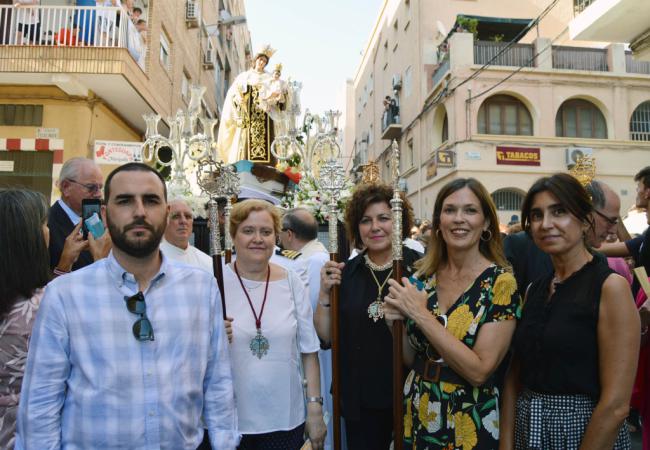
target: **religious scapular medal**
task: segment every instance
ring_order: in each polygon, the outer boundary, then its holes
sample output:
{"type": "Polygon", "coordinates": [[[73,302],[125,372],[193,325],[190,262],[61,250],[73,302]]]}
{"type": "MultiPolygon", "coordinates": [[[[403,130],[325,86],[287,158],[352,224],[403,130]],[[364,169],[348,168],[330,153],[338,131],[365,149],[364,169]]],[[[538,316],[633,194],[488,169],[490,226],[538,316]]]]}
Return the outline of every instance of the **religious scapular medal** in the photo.
{"type": "Polygon", "coordinates": [[[256,334],[251,341],[249,347],[253,355],[260,359],[267,354],[270,347],[269,340],[261,333],[261,322],[267,297],[270,275],[270,267],[268,267],[265,290],[262,304],[259,316],[257,315],[250,297],[239,274],[236,261],[233,264],[238,279],[248,301],[250,307],[255,319],[256,330],[257,330],[256,334]]]}
{"type": "Polygon", "coordinates": [[[378,289],[377,294],[377,299],[369,305],[367,309],[368,315],[374,322],[384,318],[384,311],[382,299],[382,295],[383,289],[392,275],[392,268],[386,277],[383,283],[380,284],[372,268],[368,266],[368,268],[376,284],[378,289]]]}
{"type": "Polygon", "coordinates": [[[256,335],[251,341],[249,347],[253,355],[258,357],[260,359],[267,354],[270,347],[268,339],[262,335],[261,331],[258,327],[256,335]]]}
{"type": "Polygon", "coordinates": [[[369,305],[367,309],[369,318],[373,319],[374,322],[376,322],[380,319],[384,319],[384,313],[383,304],[378,296],[378,299],[373,302],[369,305]]]}

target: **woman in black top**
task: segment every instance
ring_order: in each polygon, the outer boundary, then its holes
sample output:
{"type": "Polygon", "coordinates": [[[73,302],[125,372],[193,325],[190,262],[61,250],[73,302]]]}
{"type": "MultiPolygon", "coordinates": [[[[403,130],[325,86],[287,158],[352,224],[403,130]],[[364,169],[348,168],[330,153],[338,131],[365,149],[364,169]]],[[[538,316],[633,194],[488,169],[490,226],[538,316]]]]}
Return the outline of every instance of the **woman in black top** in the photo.
{"type": "MultiPolygon", "coordinates": [[[[321,340],[328,345],[330,341],[330,315],[329,294],[333,285],[340,284],[339,328],[340,332],[340,371],[341,413],[344,418],[347,444],[350,450],[386,450],[390,446],[392,427],[392,336],[383,319],[382,301],[388,290],[388,280],[392,273],[392,237],[393,223],[390,204],[393,193],[392,188],[386,185],[369,184],[358,187],[346,207],[345,220],[348,238],[361,253],[346,263],[327,262],[322,269],[319,299],[315,315],[316,330],[321,340]]],[[[407,236],[412,224],[412,209],[409,202],[404,199],[403,208],[403,239],[407,236]]],[[[405,247],[403,253],[404,273],[410,275],[412,264],[422,255],[405,247]]]]}
{"type": "Polygon", "coordinates": [[[624,424],[635,374],[640,332],[639,318],[627,282],[608,268],[606,259],[591,253],[585,243],[584,234],[593,224],[593,208],[587,193],[576,179],[566,174],[556,174],[538,180],[529,190],[522,207],[523,228],[531,234],[536,245],[551,256],[554,272],[532,283],[527,289],[524,310],[514,338],[514,359],[507,378],[502,411],[501,449],[630,449],[630,438],[624,424]]]}

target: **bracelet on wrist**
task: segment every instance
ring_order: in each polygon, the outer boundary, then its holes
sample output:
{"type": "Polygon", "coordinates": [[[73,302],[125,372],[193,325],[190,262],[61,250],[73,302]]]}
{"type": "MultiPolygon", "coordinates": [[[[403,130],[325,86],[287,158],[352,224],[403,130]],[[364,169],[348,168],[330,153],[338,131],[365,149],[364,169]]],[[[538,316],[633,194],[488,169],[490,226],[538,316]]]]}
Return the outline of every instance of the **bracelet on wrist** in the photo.
{"type": "Polygon", "coordinates": [[[323,403],[323,397],[321,396],[317,396],[319,397],[307,397],[306,400],[307,403],[319,403],[322,407],[323,403]]]}
{"type": "Polygon", "coordinates": [[[57,276],[65,275],[66,274],[70,273],[70,270],[62,270],[57,267],[56,266],[53,270],[53,274],[57,276]]]}

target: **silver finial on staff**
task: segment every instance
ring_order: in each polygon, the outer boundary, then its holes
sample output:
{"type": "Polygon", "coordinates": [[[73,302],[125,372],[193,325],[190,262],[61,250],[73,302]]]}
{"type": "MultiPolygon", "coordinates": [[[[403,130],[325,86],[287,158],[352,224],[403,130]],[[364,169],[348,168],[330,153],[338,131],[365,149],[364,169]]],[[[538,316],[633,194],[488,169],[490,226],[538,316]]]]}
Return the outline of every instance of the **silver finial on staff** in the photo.
{"type": "Polygon", "coordinates": [[[398,261],[402,260],[402,236],[403,232],[402,227],[402,199],[400,189],[400,172],[399,168],[400,160],[400,156],[399,147],[395,139],[393,140],[391,146],[391,176],[393,187],[393,197],[391,201],[391,206],[393,217],[392,250],[393,260],[398,261]]]}
{"type": "Polygon", "coordinates": [[[210,157],[199,161],[197,172],[197,182],[202,192],[210,197],[208,204],[208,221],[210,230],[209,234],[210,238],[210,254],[213,260],[213,272],[220,290],[221,295],[223,319],[226,320],[226,310],[222,263],[221,256],[220,230],[218,216],[218,205],[217,200],[225,190],[224,185],[224,167],[222,161],[216,161],[210,157]]]}
{"type": "Polygon", "coordinates": [[[232,198],[239,195],[240,191],[240,179],[233,165],[228,165],[223,167],[223,196],[225,197],[226,201],[224,217],[224,236],[225,258],[226,264],[230,263],[232,256],[232,249],[233,245],[232,241],[232,237],[230,233],[230,219],[232,208],[232,198]]]}

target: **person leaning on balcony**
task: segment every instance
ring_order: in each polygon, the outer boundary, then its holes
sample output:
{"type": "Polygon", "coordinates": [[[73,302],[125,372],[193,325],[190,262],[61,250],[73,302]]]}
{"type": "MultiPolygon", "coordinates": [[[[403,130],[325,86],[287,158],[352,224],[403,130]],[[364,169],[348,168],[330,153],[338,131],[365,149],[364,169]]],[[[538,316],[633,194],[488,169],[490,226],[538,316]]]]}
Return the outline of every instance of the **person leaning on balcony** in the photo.
{"type": "Polygon", "coordinates": [[[551,257],[553,271],[542,276],[528,286],[522,314],[513,341],[514,354],[506,379],[502,401],[500,449],[591,450],[630,449],[630,437],[624,421],[628,411],[639,351],[640,323],[627,281],[609,268],[605,259],[594,254],[589,245],[587,236],[594,227],[594,209],[587,192],[576,179],[567,174],[559,173],[536,181],[527,193],[522,206],[522,225],[539,248],[551,257]]]}
{"type": "MultiPolygon", "coordinates": [[[[335,284],[340,286],[339,318],[340,340],[340,400],[341,414],[344,419],[347,445],[350,450],[388,450],[391,440],[393,407],[392,388],[392,339],[390,331],[382,319],[384,317],[382,300],[387,291],[388,281],[392,274],[392,235],[394,230],[390,202],[393,196],[392,188],[384,184],[366,184],[358,187],[346,206],[345,215],[346,233],[350,242],[361,252],[345,263],[326,262],[321,271],[320,291],[314,320],[323,348],[329,348],[331,341],[331,316],[330,291],[335,284]]],[[[403,198],[402,240],[407,237],[413,220],[412,206],[403,198]]],[[[403,246],[403,273],[407,276],[412,273],[411,266],[422,254],[403,246]]]]}
{"type": "Polygon", "coordinates": [[[40,5],[40,0],[16,0],[15,6],[16,8],[16,16],[18,23],[16,44],[39,44],[40,28],[39,12],[38,8],[20,8],[23,6],[35,6],[40,5]]]}
{"type": "Polygon", "coordinates": [[[497,449],[499,437],[499,382],[496,371],[508,350],[520,309],[520,298],[514,277],[508,267],[502,248],[496,209],[488,192],[482,184],[473,178],[460,178],[444,185],[436,198],[433,215],[433,235],[424,258],[416,264],[417,272],[410,280],[402,279],[402,285],[391,279],[386,304],[386,321],[392,329],[392,320],[405,318],[403,345],[404,362],[412,368],[405,383],[404,448],[436,448],[497,449]]]}
{"type": "MultiPolygon", "coordinates": [[[[113,41],[114,37],[117,37],[114,28],[118,23],[117,11],[99,11],[97,14],[98,24],[99,22],[100,37],[99,46],[113,46],[114,42],[113,41]]],[[[121,7],[121,0],[96,0],[96,7],[121,7]]]]}

